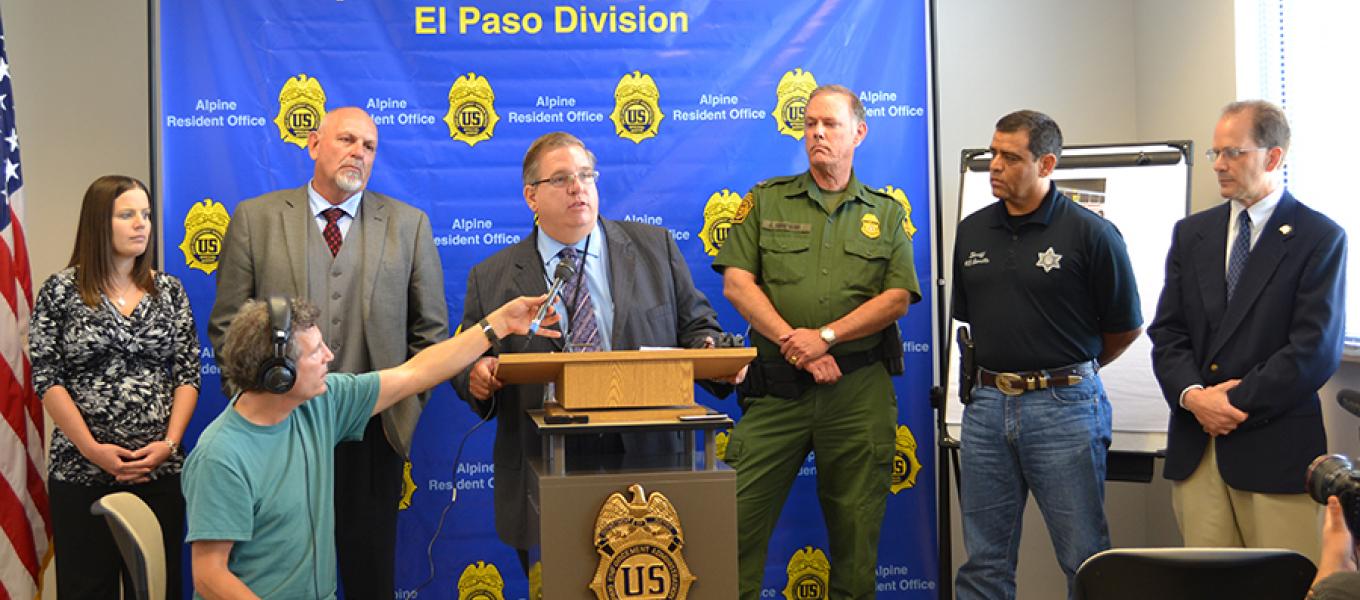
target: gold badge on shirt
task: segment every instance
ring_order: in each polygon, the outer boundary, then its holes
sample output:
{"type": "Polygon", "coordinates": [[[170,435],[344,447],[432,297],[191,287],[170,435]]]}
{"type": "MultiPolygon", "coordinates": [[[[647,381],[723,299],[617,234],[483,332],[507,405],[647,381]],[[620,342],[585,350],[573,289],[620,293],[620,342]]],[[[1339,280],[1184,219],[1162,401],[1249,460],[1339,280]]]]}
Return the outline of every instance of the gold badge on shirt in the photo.
{"type": "Polygon", "coordinates": [[[598,600],[613,600],[621,598],[684,599],[696,578],[689,570],[682,553],[684,538],[678,513],[669,500],[659,492],[646,495],[641,485],[634,484],[629,487],[633,500],[625,500],[624,495],[617,492],[611,494],[602,507],[596,520],[594,543],[600,557],[597,570],[590,586],[598,600]]]}
{"type": "Polygon", "coordinates": [[[458,581],[458,600],[504,600],[503,592],[504,584],[503,578],[494,564],[488,564],[482,561],[477,561],[477,563],[468,565],[462,573],[458,581]]]}
{"type": "Polygon", "coordinates": [[[918,445],[911,430],[906,425],[899,425],[896,435],[895,452],[892,462],[891,493],[896,494],[902,490],[914,487],[922,465],[916,455],[918,445]]]}
{"type": "Polygon", "coordinates": [[[829,584],[830,566],[829,561],[821,549],[808,546],[794,553],[787,565],[788,581],[782,593],[787,600],[826,600],[829,596],[829,584]]]}
{"type": "Polygon", "coordinates": [[[800,68],[795,68],[782,76],[777,87],[777,103],[771,115],[776,121],[779,133],[802,141],[804,134],[804,117],[809,95],[817,86],[816,80],[811,73],[800,68]]]}
{"type": "Polygon", "coordinates": [[[473,146],[492,137],[499,117],[494,108],[495,94],[486,77],[470,72],[454,81],[448,93],[449,107],[443,119],[448,126],[451,138],[473,146]]]}
{"type": "Polygon", "coordinates": [[[325,104],[326,98],[325,93],[319,81],[304,74],[300,74],[287,80],[279,93],[279,111],[274,120],[283,141],[305,149],[308,136],[317,129],[326,113],[325,104]]]}
{"type": "Polygon", "coordinates": [[[709,256],[716,256],[727,238],[734,221],[734,217],[743,200],[727,188],[720,191],[713,193],[706,202],[704,209],[704,224],[699,236],[704,243],[705,251],[709,256]]]}
{"type": "Polygon", "coordinates": [[[876,215],[872,213],[867,213],[861,218],[860,229],[861,233],[866,237],[870,239],[876,239],[880,237],[881,233],[880,222],[876,215]]]}
{"type": "Polygon", "coordinates": [[[230,217],[223,205],[206,197],[201,203],[194,204],[186,216],[184,222],[185,236],[179,247],[184,255],[187,267],[199,270],[211,275],[219,266],[219,258],[225,234],[230,221],[230,217]]]}
{"type": "Polygon", "coordinates": [[[660,123],[664,117],[659,104],[659,90],[652,77],[639,71],[634,71],[630,74],[625,74],[619,81],[615,90],[615,107],[610,117],[616,126],[616,133],[620,137],[637,143],[657,135],[660,123]]]}

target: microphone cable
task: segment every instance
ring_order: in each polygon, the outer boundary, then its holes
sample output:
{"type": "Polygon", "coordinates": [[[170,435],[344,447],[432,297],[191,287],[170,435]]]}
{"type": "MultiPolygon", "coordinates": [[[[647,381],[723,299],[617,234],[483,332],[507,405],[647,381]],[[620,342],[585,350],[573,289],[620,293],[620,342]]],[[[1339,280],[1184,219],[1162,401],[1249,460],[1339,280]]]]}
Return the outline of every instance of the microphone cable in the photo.
{"type": "Polygon", "coordinates": [[[497,397],[494,391],[491,396],[490,406],[483,417],[468,430],[464,433],[456,451],[451,472],[451,484],[452,492],[451,497],[442,510],[435,530],[427,546],[426,556],[429,574],[426,580],[420,583],[412,592],[411,598],[418,598],[421,590],[434,581],[436,574],[436,567],[433,557],[433,547],[440,535],[448,513],[456,501],[458,488],[458,478],[457,471],[464,448],[472,433],[489,421],[496,411],[497,405],[497,397]]]}

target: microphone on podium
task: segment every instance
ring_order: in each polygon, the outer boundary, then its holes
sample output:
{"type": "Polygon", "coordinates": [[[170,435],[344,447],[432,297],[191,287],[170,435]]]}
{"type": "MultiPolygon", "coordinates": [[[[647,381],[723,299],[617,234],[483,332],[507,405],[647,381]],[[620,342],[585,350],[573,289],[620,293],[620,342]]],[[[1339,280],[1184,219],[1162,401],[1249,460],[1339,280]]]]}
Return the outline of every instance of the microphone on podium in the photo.
{"type": "Polygon", "coordinates": [[[540,307],[529,327],[526,341],[533,338],[539,329],[542,321],[546,316],[548,311],[555,301],[565,283],[575,275],[577,267],[570,261],[562,258],[556,267],[552,284],[549,290],[547,299],[540,307]]]}

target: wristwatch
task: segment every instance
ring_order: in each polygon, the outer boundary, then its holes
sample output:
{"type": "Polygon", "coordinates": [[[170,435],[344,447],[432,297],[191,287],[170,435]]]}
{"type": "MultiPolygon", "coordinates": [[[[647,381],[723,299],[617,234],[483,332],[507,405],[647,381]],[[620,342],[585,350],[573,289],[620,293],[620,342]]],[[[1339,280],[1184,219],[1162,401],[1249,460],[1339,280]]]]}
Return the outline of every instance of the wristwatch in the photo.
{"type": "Polygon", "coordinates": [[[178,454],[178,443],[169,439],[165,439],[161,441],[166,444],[169,448],[172,456],[178,454]]]}
{"type": "Polygon", "coordinates": [[[478,322],[478,324],[489,341],[494,346],[499,342],[499,338],[495,332],[494,327],[490,324],[488,320],[484,318],[478,322]]]}
{"type": "Polygon", "coordinates": [[[836,332],[829,327],[824,326],[819,329],[819,335],[823,341],[827,343],[828,347],[834,345],[836,341],[836,332]]]}

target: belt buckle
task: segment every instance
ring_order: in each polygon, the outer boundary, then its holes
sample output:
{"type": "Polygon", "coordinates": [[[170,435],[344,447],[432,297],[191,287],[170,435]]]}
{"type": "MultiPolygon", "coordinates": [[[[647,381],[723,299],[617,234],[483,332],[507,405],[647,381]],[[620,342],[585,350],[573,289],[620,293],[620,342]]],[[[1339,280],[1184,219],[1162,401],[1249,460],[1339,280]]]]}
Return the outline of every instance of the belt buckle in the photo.
{"type": "Polygon", "coordinates": [[[995,373],[995,384],[998,390],[1008,396],[1019,396],[1025,392],[1024,384],[1025,380],[1022,376],[1016,373],[995,373]]]}

